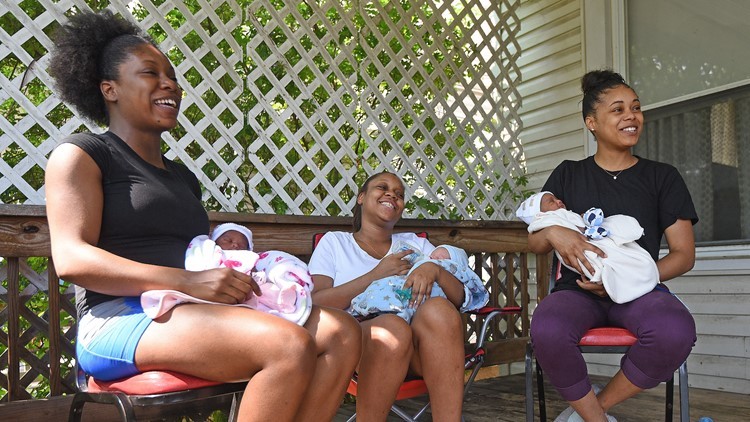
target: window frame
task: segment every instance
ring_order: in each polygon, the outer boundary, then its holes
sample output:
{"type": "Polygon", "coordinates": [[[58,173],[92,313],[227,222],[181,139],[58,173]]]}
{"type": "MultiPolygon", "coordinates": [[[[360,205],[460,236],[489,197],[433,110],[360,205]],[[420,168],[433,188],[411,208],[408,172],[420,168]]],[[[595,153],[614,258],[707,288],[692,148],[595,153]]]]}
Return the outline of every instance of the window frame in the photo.
{"type": "MultiPolygon", "coordinates": [[[[599,0],[582,0],[584,64],[587,70],[602,68],[610,68],[619,73],[629,81],[628,53],[629,49],[627,5],[629,0],[614,0],[603,2],[599,0]]],[[[647,119],[654,119],[664,115],[668,115],[708,106],[728,99],[746,96],[750,93],[750,78],[649,104],[644,104],[642,109],[647,119]]],[[[716,240],[695,242],[697,247],[738,247],[743,248],[750,245],[750,238],[746,239],[716,240]]],[[[586,155],[591,155],[596,151],[596,143],[590,133],[582,128],[586,155]]]]}

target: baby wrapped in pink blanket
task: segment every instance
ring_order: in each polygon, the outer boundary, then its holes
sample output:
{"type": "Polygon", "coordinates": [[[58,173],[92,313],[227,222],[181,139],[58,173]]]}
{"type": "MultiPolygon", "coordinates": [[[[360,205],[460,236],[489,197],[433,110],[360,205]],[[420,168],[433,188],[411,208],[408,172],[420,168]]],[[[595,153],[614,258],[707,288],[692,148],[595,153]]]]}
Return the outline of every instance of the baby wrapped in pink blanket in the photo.
{"type": "MultiPolygon", "coordinates": [[[[276,315],[303,326],[309,315],[312,307],[311,292],[313,288],[312,280],[305,263],[292,255],[281,251],[269,251],[258,254],[252,251],[252,233],[246,227],[232,223],[224,223],[215,228],[210,239],[207,235],[196,236],[190,243],[186,251],[185,268],[191,271],[198,271],[215,268],[230,268],[251,275],[260,288],[262,295],[249,297],[245,302],[232,306],[243,306],[276,315]]],[[[145,313],[154,320],[176,305],[183,303],[218,303],[197,298],[175,290],[153,290],[145,292],[141,295],[141,303],[145,313]]]]}

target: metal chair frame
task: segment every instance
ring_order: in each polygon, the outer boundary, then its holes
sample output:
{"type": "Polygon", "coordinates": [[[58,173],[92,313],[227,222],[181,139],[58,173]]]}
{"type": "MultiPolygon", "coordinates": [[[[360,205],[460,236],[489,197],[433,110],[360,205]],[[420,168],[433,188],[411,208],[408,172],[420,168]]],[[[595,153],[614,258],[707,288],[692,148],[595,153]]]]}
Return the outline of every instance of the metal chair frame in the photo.
{"type": "MultiPolygon", "coordinates": [[[[486,353],[484,347],[484,343],[491,323],[494,318],[498,316],[514,314],[520,313],[521,307],[508,307],[502,308],[486,307],[473,312],[466,312],[469,314],[484,315],[484,320],[474,351],[465,357],[465,370],[471,369],[472,371],[465,383],[463,396],[466,397],[479,371],[483,366],[486,353]]],[[[406,380],[401,386],[397,395],[396,401],[404,400],[414,398],[428,393],[425,382],[421,379],[406,380]]],[[[411,415],[403,409],[394,403],[391,407],[391,411],[398,416],[405,422],[417,422],[431,406],[429,401],[416,413],[411,415]]],[[[352,377],[349,387],[347,391],[351,394],[356,396],[356,377],[352,377]]],[[[356,412],[346,421],[351,422],[356,421],[356,412]]]]}
{"type": "Polygon", "coordinates": [[[166,406],[200,400],[217,399],[221,396],[232,395],[228,421],[237,421],[237,407],[248,382],[226,383],[216,383],[184,375],[186,389],[175,391],[159,391],[161,386],[158,382],[153,382],[153,391],[144,392],[144,381],[136,381],[138,377],[148,376],[155,379],[172,377],[172,373],[165,371],[151,371],[117,381],[118,387],[109,389],[100,385],[77,368],[77,386],[79,391],[74,395],[69,412],[69,422],[80,422],[85,403],[107,404],[116,406],[122,421],[126,422],[137,421],[135,408],[166,406]],[[138,393],[131,394],[127,391],[138,391],[138,393]]]}
{"type": "MultiPolygon", "coordinates": [[[[526,378],[525,382],[526,406],[526,422],[534,422],[533,368],[532,363],[535,368],[540,421],[547,421],[544,389],[543,370],[534,357],[532,344],[528,342],[526,351],[525,364],[526,378]]],[[[679,380],[680,414],[680,422],[689,422],[689,400],[688,381],[687,360],[678,368],[679,380]]],[[[629,349],[630,345],[587,345],[583,340],[578,346],[582,353],[602,353],[606,354],[615,353],[624,354],[629,349]]],[[[665,422],[673,422],[673,408],[674,376],[666,381],[665,414],[665,422]]],[[[632,333],[624,329],[618,328],[623,331],[622,335],[624,339],[635,338],[632,333]]],[[[584,337],[590,334],[595,328],[586,333],[584,337]]],[[[614,327],[599,327],[611,330],[614,327]]]]}
{"type": "MultiPolygon", "coordinates": [[[[606,354],[617,353],[622,354],[627,352],[631,345],[637,341],[636,336],[624,328],[614,327],[599,327],[588,330],[584,335],[578,345],[582,353],[601,353],[606,354]],[[612,341],[606,342],[596,336],[604,331],[608,332],[607,339],[612,341]]],[[[540,421],[546,421],[546,407],[544,393],[543,371],[541,367],[533,356],[533,348],[530,341],[526,347],[525,366],[526,422],[534,422],[533,393],[533,365],[536,369],[537,390],[539,405],[540,421]]],[[[679,378],[680,414],[680,422],[689,422],[689,401],[687,360],[678,368],[679,378]]],[[[670,379],[666,380],[665,421],[669,422],[673,421],[673,409],[674,375],[670,379]]],[[[555,256],[550,274],[550,292],[554,284],[555,267],[560,264],[555,256]]]]}

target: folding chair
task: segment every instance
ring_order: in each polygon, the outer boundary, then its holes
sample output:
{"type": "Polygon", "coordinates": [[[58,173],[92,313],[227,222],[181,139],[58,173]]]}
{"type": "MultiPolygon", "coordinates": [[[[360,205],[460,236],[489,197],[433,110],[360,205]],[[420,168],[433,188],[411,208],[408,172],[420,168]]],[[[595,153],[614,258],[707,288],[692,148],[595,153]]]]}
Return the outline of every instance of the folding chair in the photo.
{"type": "Polygon", "coordinates": [[[166,406],[201,400],[213,399],[217,400],[224,395],[232,395],[232,399],[228,421],[236,421],[236,413],[238,404],[247,382],[229,383],[214,382],[170,371],[149,371],[125,378],[107,382],[99,381],[85,375],[82,370],[78,369],[77,384],[79,391],[75,393],[69,412],[69,422],[80,422],[85,402],[116,405],[122,421],[136,421],[135,408],[149,408],[149,417],[163,416],[156,408],[160,406],[165,407],[163,414],[168,414],[166,406]]]}
{"type": "MultiPolygon", "coordinates": [[[[483,318],[483,324],[476,343],[472,345],[472,352],[465,356],[465,370],[473,370],[465,383],[464,394],[465,398],[484,362],[486,352],[484,348],[484,343],[493,319],[499,316],[520,315],[522,307],[510,306],[501,308],[495,307],[485,307],[467,314],[483,318]]],[[[428,393],[427,385],[422,378],[406,379],[399,388],[395,401],[399,401],[418,397],[428,393]]],[[[411,415],[394,403],[391,407],[391,411],[406,422],[416,422],[430,407],[429,400],[417,413],[411,415]]],[[[355,373],[351,379],[346,392],[357,397],[357,378],[355,373]]],[[[313,249],[317,246],[324,233],[316,233],[313,238],[313,249]]],[[[356,421],[356,412],[346,421],[351,422],[356,421]]],[[[427,232],[419,232],[417,236],[427,238],[427,232]]]]}
{"type": "MultiPolygon", "coordinates": [[[[636,336],[628,330],[620,327],[597,327],[587,331],[579,341],[578,346],[582,353],[615,353],[624,354],[637,340],[636,336]]],[[[533,422],[534,418],[533,401],[533,375],[532,360],[536,368],[537,392],[539,404],[540,421],[546,421],[546,406],[544,392],[543,370],[533,356],[533,348],[530,341],[527,345],[525,360],[526,422],[533,422]]],[[[689,406],[687,360],[679,367],[680,422],[689,422],[689,406]]],[[[674,378],[673,376],[666,381],[665,422],[671,422],[673,418],[673,404],[674,378]]],[[[559,268],[559,262],[555,256],[553,260],[553,269],[550,279],[550,291],[554,283],[554,275],[558,272],[554,269],[559,268]]]]}
{"type": "MultiPolygon", "coordinates": [[[[477,342],[474,346],[473,352],[465,355],[465,370],[471,369],[472,371],[469,377],[465,383],[464,394],[465,398],[476,376],[483,365],[485,356],[484,342],[489,331],[490,323],[495,317],[503,315],[520,314],[522,308],[518,307],[506,307],[502,308],[486,307],[473,312],[467,313],[483,316],[484,320],[482,328],[477,342]]],[[[428,393],[427,385],[422,378],[405,380],[399,388],[395,401],[399,401],[418,397],[428,393]]],[[[391,411],[406,422],[416,422],[430,407],[429,400],[418,412],[411,416],[403,409],[394,403],[391,407],[391,411]]],[[[356,397],[357,395],[357,382],[355,374],[350,381],[347,392],[356,397]]],[[[351,422],[356,421],[356,412],[346,421],[351,422]]]]}

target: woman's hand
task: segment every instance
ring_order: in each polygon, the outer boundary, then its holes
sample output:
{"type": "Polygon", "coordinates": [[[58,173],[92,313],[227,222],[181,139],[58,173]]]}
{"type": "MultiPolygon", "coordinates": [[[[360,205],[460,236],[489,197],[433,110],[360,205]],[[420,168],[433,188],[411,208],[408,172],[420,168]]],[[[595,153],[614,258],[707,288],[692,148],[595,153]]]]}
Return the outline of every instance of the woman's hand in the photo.
{"type": "Polygon", "coordinates": [[[576,281],[579,286],[580,287],[585,290],[595,294],[601,297],[605,297],[609,295],[608,294],[605,289],[602,283],[595,283],[591,282],[583,275],[581,275],[581,278],[576,281]]]}
{"type": "Polygon", "coordinates": [[[588,260],[585,255],[586,250],[592,251],[601,257],[606,259],[606,254],[600,249],[587,241],[587,239],[584,235],[577,231],[558,226],[553,226],[544,229],[537,233],[541,233],[546,232],[546,240],[559,255],[563,259],[564,263],[573,268],[580,274],[584,274],[583,267],[587,269],[590,274],[594,274],[595,270],[588,260]]]}
{"type": "Polygon", "coordinates": [[[415,308],[431,296],[431,292],[434,284],[438,279],[441,267],[434,263],[428,262],[420,265],[410,274],[404,284],[404,289],[411,289],[411,298],[409,306],[415,308]]]}
{"type": "Polygon", "coordinates": [[[376,280],[395,275],[405,275],[412,267],[411,263],[403,258],[414,251],[406,250],[385,257],[370,271],[348,282],[346,282],[334,287],[332,278],[327,276],[317,275],[313,275],[313,282],[315,286],[312,294],[314,304],[342,309],[347,309],[351,304],[352,299],[366,290],[368,286],[376,280]]]}
{"type": "Polygon", "coordinates": [[[183,292],[198,298],[211,301],[228,304],[236,304],[244,302],[253,295],[260,296],[261,292],[258,285],[251,276],[229,268],[218,268],[209,270],[192,272],[187,270],[188,278],[185,282],[183,292]]]}
{"type": "Polygon", "coordinates": [[[371,272],[371,273],[375,280],[395,275],[404,275],[411,269],[412,265],[408,260],[402,259],[415,251],[409,250],[405,250],[397,253],[388,255],[383,258],[371,272]]]}

